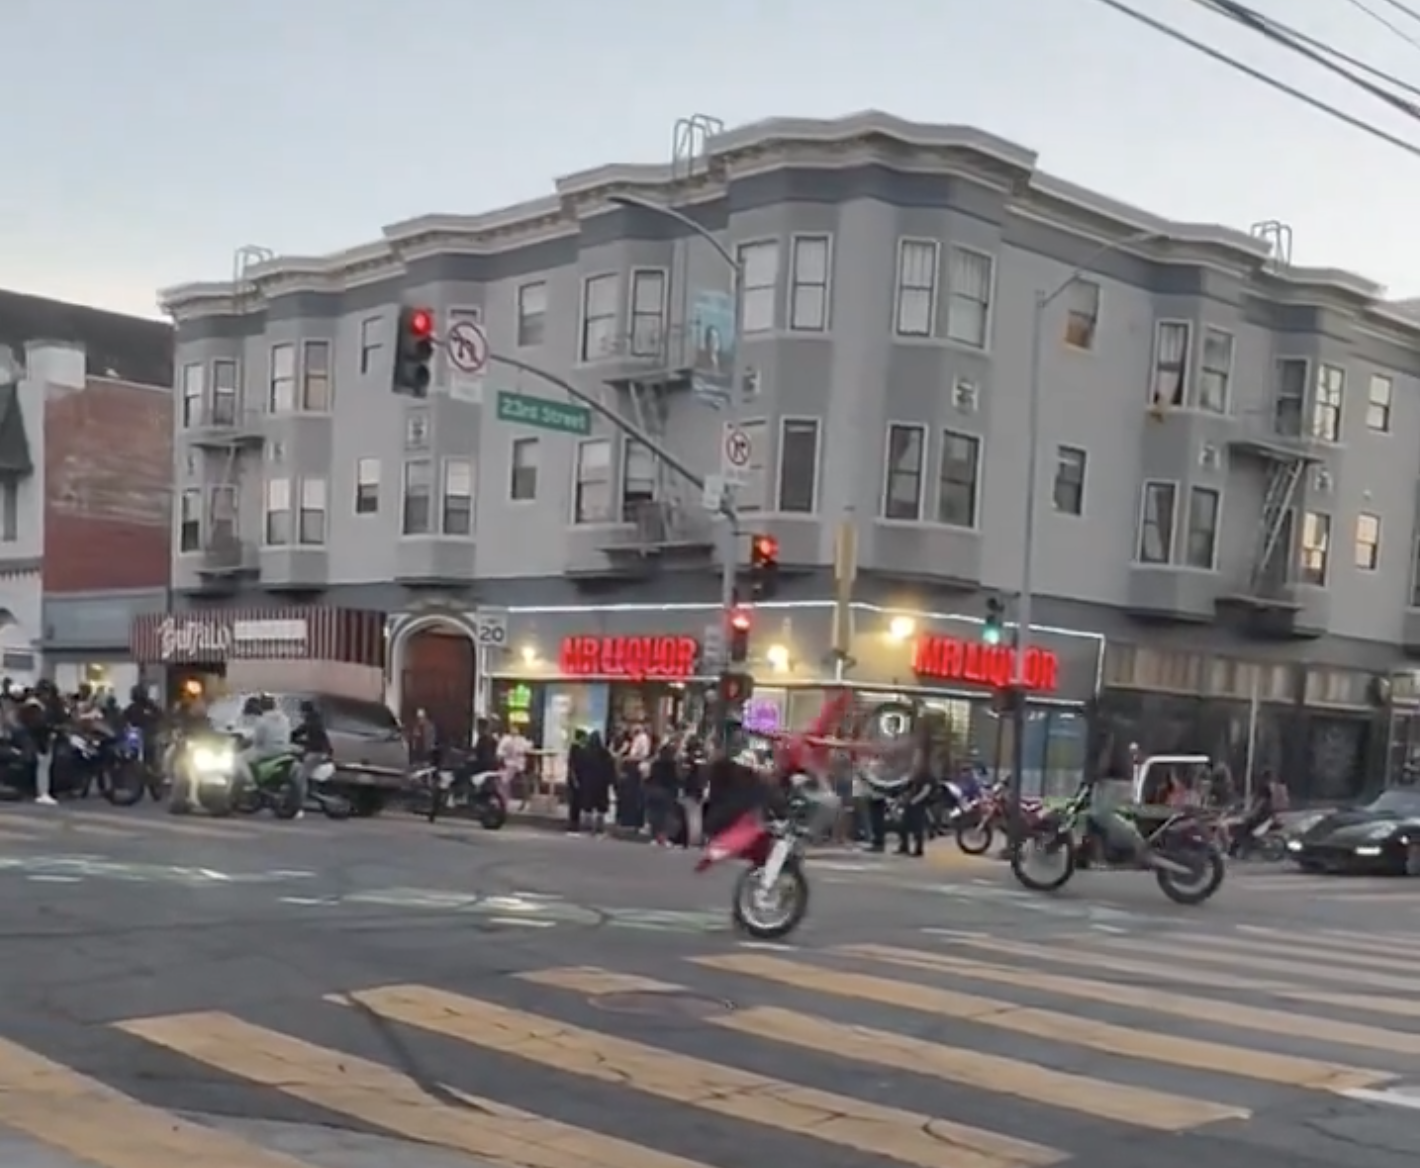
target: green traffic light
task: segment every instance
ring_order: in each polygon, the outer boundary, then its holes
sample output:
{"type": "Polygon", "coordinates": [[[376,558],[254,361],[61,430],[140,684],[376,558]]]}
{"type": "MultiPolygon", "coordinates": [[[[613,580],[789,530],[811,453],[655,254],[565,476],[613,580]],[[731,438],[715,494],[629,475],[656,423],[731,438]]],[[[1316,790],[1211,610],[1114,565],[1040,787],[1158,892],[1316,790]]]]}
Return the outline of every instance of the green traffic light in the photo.
{"type": "Polygon", "coordinates": [[[1002,629],[997,625],[987,623],[982,629],[982,639],[984,643],[990,646],[995,646],[999,644],[1002,638],[1002,629]]]}

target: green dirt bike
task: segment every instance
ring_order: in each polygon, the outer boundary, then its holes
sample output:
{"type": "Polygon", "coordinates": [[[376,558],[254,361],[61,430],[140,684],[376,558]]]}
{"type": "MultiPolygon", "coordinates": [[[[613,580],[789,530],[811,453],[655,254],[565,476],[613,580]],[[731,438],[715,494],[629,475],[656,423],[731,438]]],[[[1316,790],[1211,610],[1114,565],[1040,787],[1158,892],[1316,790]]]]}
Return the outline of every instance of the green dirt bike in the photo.
{"type": "Polygon", "coordinates": [[[210,815],[221,818],[235,813],[250,815],[269,809],[277,819],[288,820],[295,818],[302,809],[300,788],[296,780],[302,761],[302,753],[291,751],[252,763],[252,782],[239,777],[232,784],[227,798],[222,800],[210,799],[204,801],[210,815]]]}
{"type": "Polygon", "coordinates": [[[1019,847],[1012,849],[1011,868],[1019,883],[1033,891],[1053,892],[1064,886],[1081,866],[1152,870],[1160,888],[1170,900],[1183,905],[1198,905],[1209,899],[1223,883],[1227,863],[1211,832],[1194,809],[1128,805],[1115,809],[1112,814],[1129,816],[1146,842],[1142,856],[1121,849],[1109,839],[1091,812],[1095,785],[1086,779],[1074,796],[1063,806],[1029,822],[1019,847]]]}

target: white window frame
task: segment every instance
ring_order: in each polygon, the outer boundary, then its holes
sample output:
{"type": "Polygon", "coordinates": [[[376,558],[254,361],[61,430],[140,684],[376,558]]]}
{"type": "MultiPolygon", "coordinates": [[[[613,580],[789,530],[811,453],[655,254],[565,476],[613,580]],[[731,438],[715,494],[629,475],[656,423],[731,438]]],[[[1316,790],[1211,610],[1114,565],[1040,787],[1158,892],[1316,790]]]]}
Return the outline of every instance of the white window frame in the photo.
{"type": "Polygon", "coordinates": [[[1189,400],[1189,388],[1192,378],[1194,331],[1193,321],[1178,319],[1158,319],[1155,324],[1148,390],[1150,406],[1160,409],[1174,409],[1187,407],[1189,400]],[[1184,341],[1180,361],[1164,363],[1164,335],[1174,330],[1183,330],[1184,341]],[[1178,380],[1176,386],[1169,385],[1167,379],[1171,380],[1176,375],[1178,380]]]}
{"type": "MultiPolygon", "coordinates": [[[[474,534],[476,519],[476,468],[473,459],[461,457],[446,457],[442,464],[439,518],[439,530],[441,535],[458,538],[471,538],[474,534]],[[467,502],[467,530],[451,530],[450,515],[461,516],[462,510],[450,512],[450,499],[467,502]]],[[[461,523],[456,522],[451,526],[460,527],[461,523]]]]}
{"type": "Polygon", "coordinates": [[[1178,517],[1181,490],[1179,481],[1149,478],[1141,486],[1138,508],[1135,551],[1135,563],[1151,567],[1172,566],[1176,561],[1176,548],[1179,528],[1178,517]],[[1170,493],[1169,527],[1167,545],[1162,559],[1145,556],[1145,535],[1149,526],[1148,517],[1151,488],[1166,487],[1170,493]]]}
{"type": "Polygon", "coordinates": [[[669,287],[668,269],[652,267],[636,267],[630,272],[629,315],[629,352],[634,357],[659,357],[664,350],[669,287]],[[642,302],[643,286],[646,282],[652,285],[651,307],[645,307],[642,302]]]}
{"type": "Polygon", "coordinates": [[[770,237],[745,241],[737,245],[736,254],[742,281],[740,292],[741,306],[741,318],[738,324],[740,336],[748,336],[773,332],[778,326],[778,289],[782,265],[781,245],[779,239],[770,237]],[[757,260],[765,256],[770,257],[768,278],[758,269],[757,260]]]}
{"type": "Polygon", "coordinates": [[[879,512],[879,520],[890,523],[921,523],[923,515],[923,502],[930,469],[931,428],[923,423],[889,420],[885,428],[882,464],[883,468],[879,512]],[[916,472],[917,486],[914,514],[910,516],[895,516],[889,514],[893,480],[897,472],[892,464],[893,435],[899,430],[916,431],[920,440],[920,457],[916,472]]]}
{"type": "Polygon", "coordinates": [[[291,488],[291,479],[282,475],[266,479],[263,489],[262,541],[265,547],[287,547],[293,544],[296,533],[296,527],[291,488]],[[283,539],[273,533],[273,516],[285,515],[287,528],[283,539]]]}
{"type": "Polygon", "coordinates": [[[995,256],[979,249],[953,245],[949,250],[948,263],[948,276],[947,339],[954,344],[980,351],[989,351],[993,316],[993,308],[996,272],[995,256]],[[979,293],[964,291],[958,281],[959,260],[984,265],[984,287],[979,293]],[[970,327],[963,327],[963,319],[970,320],[970,327]],[[966,315],[967,305],[971,312],[966,315]]]}
{"type": "Polygon", "coordinates": [[[735,488],[737,510],[747,513],[767,512],[774,504],[774,495],[771,490],[770,471],[774,464],[770,456],[770,426],[766,418],[753,418],[740,421],[739,429],[749,439],[751,448],[750,461],[746,468],[744,484],[735,488]]]}
{"type": "Polygon", "coordinates": [[[212,361],[210,377],[210,390],[211,398],[210,417],[215,425],[236,425],[239,419],[241,392],[240,362],[233,358],[217,358],[212,361]],[[224,412],[219,406],[223,399],[230,402],[230,408],[224,412]]]}
{"type": "Polygon", "coordinates": [[[1055,514],[1071,518],[1082,518],[1085,513],[1087,484],[1089,469],[1089,454],[1084,447],[1061,443],[1056,447],[1056,467],[1052,482],[1052,506],[1055,514]],[[1073,481],[1062,474],[1068,468],[1078,468],[1078,507],[1073,510],[1061,507],[1059,493],[1062,482],[1069,483],[1073,481]],[[1078,455],[1078,461],[1073,457],[1078,455]]]}
{"type": "Polygon", "coordinates": [[[1330,513],[1311,510],[1302,513],[1301,533],[1299,541],[1299,583],[1309,586],[1324,588],[1328,586],[1331,554],[1335,526],[1333,517],[1330,513]]]}
{"type": "Polygon", "coordinates": [[[268,413],[275,415],[286,415],[296,412],[299,402],[299,357],[296,344],[289,342],[271,345],[269,352],[266,403],[268,413]]]}
{"type": "Polygon", "coordinates": [[[1236,337],[1233,332],[1213,325],[1205,324],[1202,328],[1198,355],[1196,385],[1197,408],[1204,412],[1225,415],[1230,411],[1233,372],[1236,360],[1236,337]],[[1227,360],[1223,369],[1214,368],[1209,361],[1209,338],[1225,338],[1227,346],[1227,360]],[[1205,391],[1210,382],[1220,387],[1221,397],[1214,405],[1205,402],[1205,391]]]}
{"type": "Polygon", "coordinates": [[[1347,381],[1347,372],[1344,366],[1331,362],[1320,362],[1316,367],[1311,416],[1310,436],[1325,443],[1337,444],[1341,441],[1347,381]]]}
{"type": "Polygon", "coordinates": [[[333,407],[333,374],[334,346],[329,339],[307,339],[302,342],[301,353],[300,390],[299,410],[304,413],[329,414],[333,407]],[[313,388],[324,385],[324,404],[312,404],[313,388]],[[323,368],[319,363],[313,371],[312,364],[312,353],[324,352],[323,368]]]}
{"type": "Polygon", "coordinates": [[[1217,567],[1222,526],[1223,493],[1219,488],[1192,483],[1188,489],[1183,540],[1183,566],[1200,571],[1216,571],[1217,567]],[[1209,533],[1209,555],[1207,564],[1193,562],[1193,544],[1195,532],[1195,506],[1200,495],[1211,497],[1213,509],[1212,527],[1209,533]]]}
{"type": "Polygon", "coordinates": [[[185,363],[181,369],[181,407],[182,429],[190,429],[204,424],[206,417],[207,383],[207,367],[201,362],[185,363]]]}
{"type": "Polygon", "coordinates": [[[659,476],[656,458],[651,448],[628,437],[623,437],[621,444],[621,458],[618,499],[616,505],[617,515],[621,523],[636,523],[641,506],[655,503],[659,495],[659,476]]]}
{"type": "Polygon", "coordinates": [[[578,352],[580,364],[604,360],[614,355],[619,324],[621,289],[621,273],[612,271],[589,274],[582,282],[579,318],[578,352]],[[602,306],[592,315],[594,295],[602,289],[610,289],[612,300],[609,313],[602,306]]]}
{"type": "Polygon", "coordinates": [[[1313,366],[1312,359],[1304,356],[1280,355],[1274,359],[1271,395],[1272,431],[1280,437],[1301,438],[1310,432],[1310,421],[1308,405],[1313,366]],[[1296,393],[1282,393],[1285,388],[1283,370],[1300,366],[1301,370],[1300,386],[1296,393]],[[1295,417],[1288,420],[1295,422],[1295,432],[1290,432],[1291,426],[1283,427],[1283,406],[1295,407],[1295,417]]]}
{"type": "Polygon", "coordinates": [[[401,538],[426,538],[435,534],[437,514],[437,483],[435,477],[435,461],[430,456],[404,459],[401,469],[401,482],[399,528],[401,538]],[[423,495],[426,505],[425,519],[419,530],[411,530],[410,517],[410,502],[420,491],[423,495]],[[424,482],[412,491],[414,476],[412,472],[417,468],[422,469],[424,482]]]}
{"type": "Polygon", "coordinates": [[[796,416],[785,416],[780,419],[778,430],[777,461],[775,480],[775,513],[801,516],[812,516],[817,514],[819,500],[823,430],[822,420],[818,417],[796,416]],[[785,476],[790,467],[787,453],[787,437],[791,428],[812,428],[814,442],[810,481],[809,504],[807,508],[790,508],[785,506],[785,476]]]}
{"type": "Polygon", "coordinates": [[[207,542],[215,546],[225,536],[228,541],[239,540],[239,520],[238,511],[240,499],[238,485],[221,483],[210,485],[206,502],[207,542]],[[221,505],[222,500],[226,503],[225,507],[221,505]]]}
{"type": "Polygon", "coordinates": [[[297,520],[296,541],[301,547],[325,546],[329,535],[328,482],[324,477],[314,476],[300,479],[300,504],[297,520]],[[319,517],[319,529],[311,535],[307,533],[307,517],[319,517]]]}
{"type": "Polygon", "coordinates": [[[520,285],[516,294],[516,345],[520,348],[533,348],[542,345],[545,340],[547,311],[549,288],[546,280],[535,280],[520,285]],[[540,295],[542,305],[530,307],[528,301],[540,295]]]}
{"type": "Polygon", "coordinates": [[[204,507],[205,507],[204,492],[199,486],[181,490],[179,501],[177,544],[179,554],[187,555],[201,552],[203,545],[204,507]],[[187,536],[190,528],[194,538],[192,545],[188,547],[187,536]]]}
{"type": "MultiPolygon", "coordinates": [[[[616,463],[614,441],[608,437],[598,437],[579,440],[574,451],[572,484],[571,513],[570,519],[573,526],[607,526],[615,523],[617,515],[617,488],[616,463]],[[586,486],[602,486],[602,479],[584,479],[586,451],[590,448],[604,449],[606,453],[605,464],[605,478],[606,500],[605,514],[584,519],[583,491],[586,486]]],[[[602,468],[593,468],[600,472],[602,468]]]]}
{"type": "Polygon", "coordinates": [[[930,338],[936,336],[938,299],[941,279],[941,245],[939,241],[917,237],[900,237],[898,243],[893,315],[894,335],[906,338],[930,338]],[[929,284],[905,284],[907,273],[906,261],[910,250],[920,249],[924,249],[931,261],[929,284]],[[917,297],[926,296],[926,320],[921,330],[905,325],[905,310],[912,296],[911,303],[918,304],[917,297]]]}
{"type": "Polygon", "coordinates": [[[361,376],[368,376],[378,372],[378,354],[384,347],[384,318],[378,315],[363,318],[359,327],[359,345],[358,368],[361,376]]]}
{"type": "Polygon", "coordinates": [[[535,502],[538,497],[541,463],[541,441],[538,437],[518,436],[512,438],[510,445],[509,464],[508,498],[509,502],[522,504],[535,502]],[[534,451],[531,492],[527,494],[518,494],[518,474],[520,469],[525,471],[529,469],[518,465],[518,451],[528,449],[534,451]]]}
{"type": "Polygon", "coordinates": [[[831,309],[833,254],[833,236],[827,233],[804,233],[794,235],[791,240],[791,275],[789,299],[788,328],[792,332],[821,333],[829,331],[831,324],[831,309]],[[804,249],[810,245],[822,248],[822,279],[810,279],[804,272],[804,249]]]}
{"type": "Polygon", "coordinates": [[[1355,534],[1354,565],[1359,571],[1372,572],[1378,571],[1380,567],[1382,526],[1382,516],[1373,512],[1362,512],[1357,515],[1355,534]],[[1370,528],[1370,539],[1367,538],[1366,528],[1370,528]]]}
{"type": "Polygon", "coordinates": [[[1374,433],[1387,434],[1391,432],[1394,400],[1394,377],[1389,374],[1378,372],[1372,372],[1368,380],[1368,391],[1366,421],[1368,429],[1374,433]]]}
{"type": "Polygon", "coordinates": [[[983,458],[985,443],[981,435],[958,429],[946,428],[941,432],[936,483],[936,497],[935,518],[938,524],[958,530],[977,530],[979,526],[983,480],[983,458]],[[971,489],[971,515],[968,523],[959,523],[945,518],[942,503],[942,496],[948,464],[947,451],[951,439],[963,439],[970,443],[974,453],[974,462],[971,489]]]}
{"type": "Polygon", "coordinates": [[[1098,332],[1102,298],[1102,285],[1097,281],[1082,277],[1076,277],[1063,292],[1066,305],[1063,340],[1066,347],[1082,353],[1093,352],[1098,332]]]}
{"type": "Polygon", "coordinates": [[[356,463],[354,496],[352,502],[353,513],[357,516],[377,515],[380,511],[381,493],[381,462],[379,458],[368,456],[357,459],[356,463]],[[367,489],[372,489],[371,506],[362,507],[363,493],[367,489]]]}

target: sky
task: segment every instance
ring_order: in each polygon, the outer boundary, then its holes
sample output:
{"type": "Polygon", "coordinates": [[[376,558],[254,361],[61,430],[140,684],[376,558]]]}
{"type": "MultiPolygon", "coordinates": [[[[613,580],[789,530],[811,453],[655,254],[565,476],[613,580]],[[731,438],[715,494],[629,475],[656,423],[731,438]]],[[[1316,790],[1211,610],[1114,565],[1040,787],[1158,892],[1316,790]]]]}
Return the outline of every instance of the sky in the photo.
{"type": "MultiPolygon", "coordinates": [[[[919,121],[974,124],[1037,151],[1042,169],[1164,216],[1238,226],[1279,218],[1294,229],[1294,262],[1347,268],[1386,285],[1392,295],[1420,295],[1420,240],[1410,192],[1420,190],[1420,156],[1370,138],[1137,24],[1095,0],[718,0],[712,5],[644,0],[414,0],[247,0],[231,5],[175,0],[0,0],[0,41],[6,56],[3,132],[7,179],[0,187],[0,286],[155,316],[158,288],[231,276],[234,250],[247,243],[307,256],[375,240],[384,225],[425,212],[477,213],[551,192],[554,177],[614,161],[666,161],[676,119],[701,112],[733,125],[777,115],[831,117],[873,107],[919,121]]],[[[1420,147],[1420,123],[1188,0],[1128,0],[1133,6],[1420,147]]],[[[1368,6],[1420,43],[1420,24],[1389,0],[1250,0],[1252,6],[1420,87],[1420,49],[1365,13],[1368,6]]]]}

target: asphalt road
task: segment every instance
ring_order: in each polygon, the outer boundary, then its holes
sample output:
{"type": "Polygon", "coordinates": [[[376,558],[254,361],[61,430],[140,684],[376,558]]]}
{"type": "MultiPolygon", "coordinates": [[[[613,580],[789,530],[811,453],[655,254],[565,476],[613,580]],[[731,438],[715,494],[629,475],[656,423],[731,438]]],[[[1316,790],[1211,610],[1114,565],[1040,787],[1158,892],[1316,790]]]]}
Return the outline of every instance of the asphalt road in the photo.
{"type": "Polygon", "coordinates": [[[839,854],[814,858],[811,916],[791,946],[746,945],[726,929],[731,870],[697,878],[685,853],[513,829],[498,833],[391,818],[353,823],[177,820],[158,811],[4,806],[0,820],[0,1162],[7,1168],[388,1168],[464,1168],[475,1163],[540,1168],[888,1168],[1033,1168],[1075,1159],[1094,1168],[1402,1168],[1420,1154],[1420,883],[1320,878],[1242,866],[1208,907],[1177,909],[1141,874],[1087,874],[1057,897],[1027,895],[995,861],[965,862],[945,843],[926,862],[839,854]]]}

